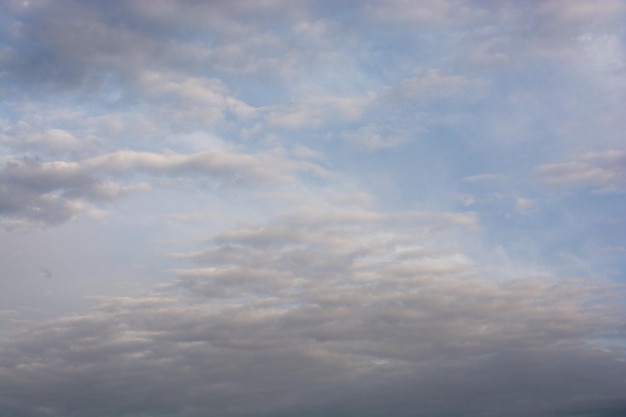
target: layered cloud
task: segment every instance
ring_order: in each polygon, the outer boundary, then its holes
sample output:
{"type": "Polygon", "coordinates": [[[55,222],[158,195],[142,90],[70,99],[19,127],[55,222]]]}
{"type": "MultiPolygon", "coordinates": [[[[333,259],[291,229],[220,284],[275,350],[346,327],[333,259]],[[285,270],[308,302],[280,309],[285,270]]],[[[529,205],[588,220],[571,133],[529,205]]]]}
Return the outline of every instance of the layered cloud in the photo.
{"type": "Polygon", "coordinates": [[[82,212],[95,210],[94,204],[113,200],[134,192],[151,189],[149,183],[158,181],[158,177],[175,177],[208,179],[221,187],[228,188],[256,184],[282,184],[292,182],[296,175],[304,173],[318,177],[328,177],[330,173],[318,165],[305,160],[294,160],[279,152],[270,152],[248,155],[226,150],[214,150],[184,155],[173,152],[157,153],[122,150],[113,153],[102,155],[75,162],[56,161],[46,162],[30,157],[5,160],[0,169],[3,178],[0,214],[8,220],[5,224],[11,227],[23,222],[46,225],[62,223],[82,212]],[[149,182],[125,183],[137,175],[148,178],[149,182]]]}
{"type": "Polygon", "coordinates": [[[149,414],[166,415],[334,415],[431,415],[435,413],[522,416],[566,413],[624,411],[618,401],[625,380],[622,311],[623,287],[548,276],[519,276],[511,280],[483,274],[473,260],[450,243],[458,233],[476,227],[476,217],[470,213],[436,213],[412,212],[389,214],[366,211],[339,211],[331,212],[295,212],[254,227],[235,229],[216,236],[205,250],[173,255],[196,266],[178,271],[179,280],[167,288],[141,297],[101,298],[94,312],[44,322],[18,332],[3,348],[0,407],[8,414],[30,416],[77,414],[89,416],[149,414]]]}

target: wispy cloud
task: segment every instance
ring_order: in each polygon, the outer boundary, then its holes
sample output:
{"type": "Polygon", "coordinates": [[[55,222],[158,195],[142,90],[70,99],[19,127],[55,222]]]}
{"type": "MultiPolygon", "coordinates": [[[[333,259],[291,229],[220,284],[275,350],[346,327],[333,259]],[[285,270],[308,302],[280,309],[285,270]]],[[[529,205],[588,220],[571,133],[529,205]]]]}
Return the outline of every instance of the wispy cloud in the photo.
{"type": "Polygon", "coordinates": [[[128,178],[138,175],[147,175],[153,178],[162,176],[194,178],[205,177],[230,187],[247,186],[258,184],[277,184],[294,181],[294,175],[302,173],[324,178],[331,175],[326,169],[309,161],[293,160],[282,154],[269,152],[261,154],[249,155],[223,150],[215,150],[186,155],[173,152],[157,153],[121,150],[110,154],[101,155],[76,162],[57,161],[47,162],[32,158],[11,159],[4,161],[0,171],[3,177],[1,213],[10,218],[33,221],[37,224],[56,224],[64,222],[80,213],[94,209],[94,204],[114,200],[133,192],[150,190],[151,186],[144,181],[126,184],[128,178]]]}
{"type": "Polygon", "coordinates": [[[623,192],[626,185],[626,152],[619,150],[611,150],[613,151],[595,152],[585,154],[572,161],[542,165],[536,168],[537,174],[545,181],[550,184],[561,187],[589,187],[598,192],[604,193],[623,192]]]}

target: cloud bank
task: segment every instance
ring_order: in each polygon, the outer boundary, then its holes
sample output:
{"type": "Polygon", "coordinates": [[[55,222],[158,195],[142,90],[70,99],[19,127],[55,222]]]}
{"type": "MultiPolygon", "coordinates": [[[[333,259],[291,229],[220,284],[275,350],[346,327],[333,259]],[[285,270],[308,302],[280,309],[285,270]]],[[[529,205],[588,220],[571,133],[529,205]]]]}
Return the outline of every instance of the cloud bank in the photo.
{"type": "Polygon", "coordinates": [[[194,265],[178,271],[178,281],[146,296],[100,298],[93,312],[44,322],[16,333],[4,347],[1,407],[14,415],[205,415],[297,415],[361,413],[368,415],[431,415],[435,413],[463,413],[467,415],[523,415],[598,412],[616,406],[624,384],[622,301],[624,286],[609,286],[573,279],[565,280],[547,276],[522,276],[509,280],[484,275],[469,257],[450,245],[452,235],[476,226],[474,215],[413,212],[390,215],[365,211],[316,213],[300,212],[282,216],[264,225],[229,231],[216,236],[206,250],[171,255],[194,265]]]}

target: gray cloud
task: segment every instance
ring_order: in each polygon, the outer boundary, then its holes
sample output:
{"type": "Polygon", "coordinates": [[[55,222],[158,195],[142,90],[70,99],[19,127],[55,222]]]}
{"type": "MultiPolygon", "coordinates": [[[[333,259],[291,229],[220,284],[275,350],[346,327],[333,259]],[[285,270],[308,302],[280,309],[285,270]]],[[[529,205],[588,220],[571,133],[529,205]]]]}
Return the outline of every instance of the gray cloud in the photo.
{"type": "Polygon", "coordinates": [[[77,214],[95,209],[97,204],[118,199],[130,193],[147,190],[151,187],[144,182],[124,184],[127,179],[136,175],[200,178],[208,178],[229,187],[257,184],[282,184],[291,182],[300,173],[321,177],[328,177],[330,173],[318,165],[311,162],[291,159],[281,152],[270,151],[253,155],[224,150],[213,150],[190,154],[141,152],[125,150],[77,161],[59,161],[45,162],[33,157],[6,159],[0,168],[2,177],[0,213],[9,219],[8,226],[15,225],[14,220],[46,225],[58,224],[69,220],[77,214]]]}
{"type": "Polygon", "coordinates": [[[289,45],[263,25],[270,18],[295,19],[305,11],[306,5],[285,7],[284,2],[243,2],[233,5],[228,2],[207,2],[185,1],[173,6],[167,2],[113,1],[105,5],[96,1],[67,1],[58,1],[53,5],[43,2],[7,2],[2,9],[16,21],[9,48],[3,57],[7,75],[17,82],[55,89],[82,89],[92,91],[112,81],[133,85],[146,69],[186,69],[192,72],[200,72],[208,67],[218,71],[230,71],[235,68],[272,76],[294,65],[294,60],[275,57],[289,52],[289,45]]]}
{"type": "Polygon", "coordinates": [[[186,415],[330,415],[363,414],[368,416],[455,414],[478,416],[590,415],[613,416],[620,408],[626,372],[623,360],[623,286],[543,276],[505,280],[478,274],[469,258],[450,244],[459,227],[472,227],[471,214],[409,212],[395,215],[363,211],[295,212],[258,227],[237,229],[216,236],[211,247],[195,253],[174,255],[182,261],[194,262],[194,267],[180,270],[178,282],[146,297],[100,298],[100,306],[91,313],[52,320],[23,328],[4,343],[0,364],[0,410],[5,414],[25,416],[186,415]]]}

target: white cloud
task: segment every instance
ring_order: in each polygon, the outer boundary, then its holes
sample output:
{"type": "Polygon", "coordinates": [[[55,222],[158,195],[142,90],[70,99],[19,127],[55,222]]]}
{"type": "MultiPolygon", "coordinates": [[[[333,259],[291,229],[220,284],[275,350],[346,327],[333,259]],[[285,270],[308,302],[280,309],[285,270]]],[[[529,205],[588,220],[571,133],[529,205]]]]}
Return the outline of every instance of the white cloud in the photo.
{"type": "Polygon", "coordinates": [[[69,132],[63,129],[53,128],[42,130],[29,125],[25,121],[20,121],[15,126],[0,134],[0,143],[11,146],[12,148],[29,150],[34,149],[45,152],[54,153],[66,152],[77,147],[79,141],[69,132]]]}
{"type": "Polygon", "coordinates": [[[493,174],[487,173],[485,174],[479,174],[468,176],[463,178],[463,181],[472,183],[473,182],[483,182],[500,181],[506,178],[504,175],[500,174],[493,174]]]}
{"type": "Polygon", "coordinates": [[[349,131],[342,134],[343,139],[354,146],[369,151],[375,151],[383,149],[396,147],[408,141],[408,138],[401,133],[389,129],[381,128],[373,124],[368,124],[354,131],[349,131]]]}
{"type": "Polygon", "coordinates": [[[603,0],[591,2],[580,0],[549,0],[541,3],[539,8],[542,13],[544,13],[552,18],[571,23],[590,22],[599,23],[614,19],[625,11],[624,3],[618,0],[603,0]]]}
{"type": "Polygon", "coordinates": [[[413,24],[442,25],[449,24],[454,22],[459,23],[469,18],[471,14],[471,10],[465,3],[452,0],[429,0],[418,3],[413,2],[409,0],[394,0],[383,3],[373,2],[369,2],[365,9],[367,14],[382,21],[390,22],[396,24],[413,24]]]}
{"type": "Polygon", "coordinates": [[[418,70],[413,77],[404,80],[394,86],[387,88],[382,94],[381,99],[395,100],[399,99],[410,100],[434,100],[447,97],[458,94],[464,89],[470,86],[471,82],[463,76],[448,74],[437,69],[426,69],[422,70],[418,70]]]}
{"type": "Polygon", "coordinates": [[[621,44],[621,41],[617,35],[609,35],[583,34],[578,39],[587,56],[592,67],[604,75],[623,70],[625,66],[624,55],[621,44]]]}
{"type": "Polygon", "coordinates": [[[518,197],[515,201],[515,207],[517,211],[522,212],[522,213],[527,212],[531,209],[536,205],[536,201],[533,199],[528,198],[524,197],[518,197]]]}
{"type": "Polygon", "coordinates": [[[135,175],[164,176],[179,178],[206,178],[231,187],[270,184],[277,185],[293,182],[296,176],[302,174],[326,179],[331,174],[322,167],[309,161],[291,159],[282,153],[269,151],[252,155],[217,149],[190,154],[180,154],[173,152],[158,153],[129,151],[118,151],[78,161],[58,161],[46,162],[33,158],[9,159],[5,161],[0,170],[3,176],[1,213],[11,219],[28,220],[43,224],[56,224],[65,222],[82,212],[95,210],[94,204],[114,200],[129,194],[151,189],[151,184],[144,182],[125,184],[113,180],[126,182],[135,175]]]}
{"type": "Polygon", "coordinates": [[[457,195],[457,200],[461,202],[465,207],[467,207],[471,206],[477,202],[477,201],[476,197],[470,194],[462,194],[458,196],[457,195]]]}
{"type": "Polygon", "coordinates": [[[320,128],[335,124],[342,122],[351,122],[359,120],[369,105],[373,103],[375,97],[375,93],[369,93],[362,96],[347,97],[331,96],[321,96],[308,98],[288,104],[264,109],[266,114],[267,122],[270,127],[277,127],[289,129],[320,128]]]}
{"type": "Polygon", "coordinates": [[[549,164],[542,165],[536,168],[536,173],[547,183],[555,186],[564,187],[592,187],[596,192],[606,193],[623,192],[626,181],[626,152],[619,150],[610,150],[612,151],[594,152],[583,154],[573,161],[549,164]]]}
{"type": "Polygon", "coordinates": [[[363,192],[353,192],[351,193],[337,193],[336,195],[330,196],[330,200],[333,204],[344,205],[359,207],[369,207],[373,205],[375,198],[371,194],[363,192]]]}
{"type": "Polygon", "coordinates": [[[150,99],[162,101],[164,106],[161,110],[163,117],[182,125],[191,121],[198,122],[208,125],[213,125],[223,121],[227,114],[233,116],[237,119],[249,119],[257,116],[257,109],[234,97],[227,87],[220,80],[201,77],[188,77],[173,73],[153,72],[142,74],[140,85],[143,95],[150,99]]]}

